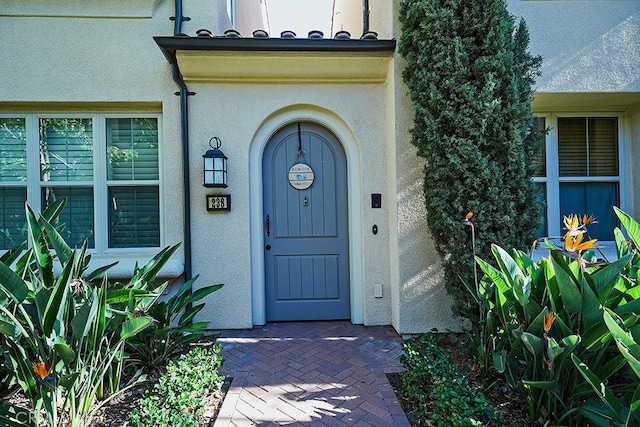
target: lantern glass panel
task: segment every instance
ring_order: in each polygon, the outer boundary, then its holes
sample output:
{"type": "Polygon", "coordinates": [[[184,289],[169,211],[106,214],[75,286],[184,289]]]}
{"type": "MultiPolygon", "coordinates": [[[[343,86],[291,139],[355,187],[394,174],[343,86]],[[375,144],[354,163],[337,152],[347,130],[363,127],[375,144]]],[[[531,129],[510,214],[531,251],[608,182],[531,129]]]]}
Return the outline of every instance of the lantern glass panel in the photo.
{"type": "Polygon", "coordinates": [[[209,157],[205,157],[204,160],[204,166],[205,170],[213,170],[214,163],[214,159],[209,157]]]}
{"type": "Polygon", "coordinates": [[[213,171],[205,171],[205,175],[204,178],[205,184],[213,184],[214,182],[214,175],[213,171]]]}
{"type": "Polygon", "coordinates": [[[219,171],[223,169],[223,158],[218,157],[213,159],[214,161],[214,170],[219,171]]]}

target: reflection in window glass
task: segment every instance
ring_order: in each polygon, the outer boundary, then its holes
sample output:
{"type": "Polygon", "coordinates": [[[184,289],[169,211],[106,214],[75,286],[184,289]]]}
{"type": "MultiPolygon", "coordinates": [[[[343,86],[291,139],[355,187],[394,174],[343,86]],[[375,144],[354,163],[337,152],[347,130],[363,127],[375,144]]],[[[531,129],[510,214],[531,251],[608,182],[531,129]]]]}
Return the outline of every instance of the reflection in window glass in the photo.
{"type": "Polygon", "coordinates": [[[93,177],[93,144],[92,119],[68,119],[46,118],[40,120],[40,172],[42,181],[91,181],[93,177]]]}

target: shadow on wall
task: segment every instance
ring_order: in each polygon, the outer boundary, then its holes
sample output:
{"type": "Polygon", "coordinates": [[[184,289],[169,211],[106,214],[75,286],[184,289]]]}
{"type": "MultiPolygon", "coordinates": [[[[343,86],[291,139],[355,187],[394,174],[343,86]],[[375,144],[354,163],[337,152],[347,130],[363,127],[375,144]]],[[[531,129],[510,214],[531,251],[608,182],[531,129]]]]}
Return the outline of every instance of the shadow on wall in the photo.
{"type": "Polygon", "coordinates": [[[640,90],[640,47],[640,12],[631,16],[609,31],[601,35],[598,39],[571,55],[553,58],[549,60],[543,57],[542,74],[538,79],[537,89],[546,92],[581,92],[636,91],[640,90]]]}
{"type": "Polygon", "coordinates": [[[414,147],[405,142],[406,146],[398,150],[401,155],[399,163],[406,166],[398,181],[398,221],[399,255],[401,262],[400,275],[402,318],[400,328],[403,333],[427,332],[433,328],[458,331],[462,326],[455,318],[451,311],[451,298],[444,288],[443,273],[440,257],[428,232],[423,189],[424,161],[418,158],[414,147]]]}

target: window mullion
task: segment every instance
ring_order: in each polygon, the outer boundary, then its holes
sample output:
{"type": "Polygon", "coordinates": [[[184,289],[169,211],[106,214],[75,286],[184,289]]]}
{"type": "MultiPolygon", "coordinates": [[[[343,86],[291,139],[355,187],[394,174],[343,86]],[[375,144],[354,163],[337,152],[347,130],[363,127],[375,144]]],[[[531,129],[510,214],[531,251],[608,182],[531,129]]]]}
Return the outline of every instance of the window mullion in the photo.
{"type": "Polygon", "coordinates": [[[106,237],[108,232],[108,226],[107,213],[108,209],[107,202],[106,175],[106,140],[104,128],[104,116],[97,115],[93,117],[94,123],[94,180],[93,184],[94,198],[95,243],[95,248],[98,253],[104,253],[107,247],[106,237]]]}
{"type": "Polygon", "coordinates": [[[557,116],[551,114],[548,118],[548,127],[551,129],[547,136],[546,152],[547,158],[547,199],[548,207],[547,211],[549,232],[549,236],[558,236],[561,234],[560,225],[561,220],[560,215],[559,184],[559,168],[558,145],[558,135],[557,116]]]}
{"type": "Polygon", "coordinates": [[[26,116],[27,157],[27,202],[35,212],[41,212],[43,208],[41,204],[41,191],[40,168],[40,151],[39,128],[39,117],[35,115],[31,114],[26,116]]]}

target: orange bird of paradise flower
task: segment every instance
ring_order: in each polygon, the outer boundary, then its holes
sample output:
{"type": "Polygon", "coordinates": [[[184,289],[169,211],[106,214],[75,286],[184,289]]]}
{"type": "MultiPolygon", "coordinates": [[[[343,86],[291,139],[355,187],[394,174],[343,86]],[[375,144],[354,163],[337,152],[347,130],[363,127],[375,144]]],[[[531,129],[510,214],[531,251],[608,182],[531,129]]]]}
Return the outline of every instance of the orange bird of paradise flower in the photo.
{"type": "Polygon", "coordinates": [[[473,212],[471,209],[465,216],[465,218],[459,221],[466,225],[473,225],[471,218],[472,218],[474,213],[473,212]]]}
{"type": "Polygon", "coordinates": [[[584,214],[581,219],[582,225],[585,226],[598,223],[598,222],[594,216],[592,215],[588,215],[584,214]]]}
{"type": "Polygon", "coordinates": [[[44,362],[32,362],[32,366],[34,373],[44,380],[48,377],[51,371],[51,369],[47,369],[46,366],[44,362]]]}
{"type": "Polygon", "coordinates": [[[545,334],[549,332],[555,320],[555,315],[552,311],[547,315],[545,316],[544,321],[544,330],[545,334]]]}
{"type": "Polygon", "coordinates": [[[589,241],[582,242],[583,238],[583,234],[578,234],[575,236],[571,236],[569,231],[565,236],[565,250],[572,252],[591,249],[597,241],[597,239],[587,240],[589,241]]]}

